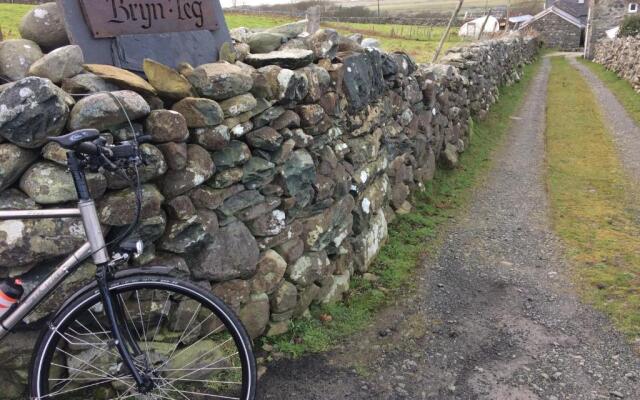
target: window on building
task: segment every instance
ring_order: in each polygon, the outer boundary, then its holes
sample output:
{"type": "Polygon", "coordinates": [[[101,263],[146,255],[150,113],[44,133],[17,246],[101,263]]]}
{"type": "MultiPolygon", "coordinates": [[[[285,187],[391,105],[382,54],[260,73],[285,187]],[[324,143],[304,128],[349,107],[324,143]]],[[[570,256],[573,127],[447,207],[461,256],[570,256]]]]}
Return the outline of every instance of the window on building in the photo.
{"type": "Polygon", "coordinates": [[[628,12],[631,13],[637,13],[638,11],[638,3],[630,3],[628,7],[628,12]]]}

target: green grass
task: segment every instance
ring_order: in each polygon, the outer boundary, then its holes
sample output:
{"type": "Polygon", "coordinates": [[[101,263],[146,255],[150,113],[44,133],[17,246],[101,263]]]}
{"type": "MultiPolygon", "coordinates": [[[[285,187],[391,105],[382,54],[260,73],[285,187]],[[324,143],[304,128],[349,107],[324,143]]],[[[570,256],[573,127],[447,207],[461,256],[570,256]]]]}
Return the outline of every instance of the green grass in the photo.
{"type": "Polygon", "coordinates": [[[623,171],[611,136],[605,124],[597,102],[587,83],[564,58],[554,57],[552,61],[552,71],[549,82],[548,91],[546,142],[547,146],[547,182],[551,203],[554,228],[564,243],[574,276],[585,298],[598,308],[608,313],[616,326],[630,337],[638,337],[640,333],[640,223],[638,206],[634,200],[636,195],[623,171]]]}
{"type": "Polygon", "coordinates": [[[484,177],[491,164],[492,153],[499,145],[510,125],[510,117],[517,111],[539,63],[526,66],[523,81],[505,90],[499,102],[493,107],[486,120],[472,125],[472,146],[461,156],[460,165],[455,171],[438,170],[433,181],[426,184],[425,190],[415,194],[412,203],[416,207],[411,213],[399,216],[390,226],[388,240],[369,271],[380,277],[375,284],[357,276],[352,279],[352,287],[345,302],[325,307],[311,307],[311,318],[294,320],[289,333],[278,337],[261,339],[263,343],[273,346],[274,350],[296,357],[308,352],[318,352],[327,350],[342,338],[355,334],[363,329],[380,309],[403,290],[411,286],[413,272],[421,257],[436,254],[441,228],[467,205],[474,188],[484,177]],[[322,315],[331,315],[331,322],[322,322],[322,315]]]}
{"type": "Polygon", "coordinates": [[[12,4],[0,4],[0,28],[5,39],[14,38],[19,37],[18,27],[23,16],[33,7],[32,5],[12,4]]]}
{"type": "Polygon", "coordinates": [[[586,60],[583,58],[577,58],[596,74],[605,84],[609,88],[624,107],[632,118],[640,125],[640,93],[636,92],[629,82],[619,77],[615,72],[608,70],[602,65],[586,60]]]}
{"type": "MultiPolygon", "coordinates": [[[[381,10],[393,12],[393,11],[418,12],[428,11],[450,13],[454,10],[458,2],[457,0],[430,0],[419,2],[408,0],[385,0],[379,2],[381,10]]],[[[503,0],[465,0],[463,7],[463,11],[468,8],[483,9],[486,7],[499,6],[504,6],[508,3],[503,0]]],[[[511,7],[519,7],[523,6],[532,7],[538,7],[541,12],[544,2],[537,0],[519,0],[511,2],[511,7]]],[[[348,2],[348,6],[365,6],[371,9],[377,9],[378,2],[375,0],[352,0],[348,2]]]]}

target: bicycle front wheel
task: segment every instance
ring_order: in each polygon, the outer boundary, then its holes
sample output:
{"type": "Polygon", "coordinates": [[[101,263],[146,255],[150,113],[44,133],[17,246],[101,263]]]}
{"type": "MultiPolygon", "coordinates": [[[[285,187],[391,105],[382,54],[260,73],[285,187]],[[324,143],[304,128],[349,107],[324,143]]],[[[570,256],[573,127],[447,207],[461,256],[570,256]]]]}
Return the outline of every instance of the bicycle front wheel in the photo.
{"type": "Polygon", "coordinates": [[[31,397],[37,399],[178,399],[226,399],[253,400],[255,395],[256,371],[250,340],[238,319],[226,305],[210,293],[191,283],[169,277],[149,275],[136,275],[112,281],[109,286],[121,308],[121,328],[137,369],[153,379],[153,389],[141,394],[119,355],[111,333],[100,295],[97,290],[87,292],[66,306],[47,327],[36,347],[30,375],[31,397]]]}

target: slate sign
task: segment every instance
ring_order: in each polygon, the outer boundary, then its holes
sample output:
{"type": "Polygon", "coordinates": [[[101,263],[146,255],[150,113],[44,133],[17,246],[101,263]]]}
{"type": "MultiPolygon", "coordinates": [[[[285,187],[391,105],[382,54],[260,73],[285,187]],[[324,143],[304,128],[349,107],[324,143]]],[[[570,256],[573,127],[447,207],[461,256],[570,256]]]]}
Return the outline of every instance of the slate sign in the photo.
{"type": "Polygon", "coordinates": [[[108,64],[142,73],[143,58],[149,58],[174,68],[184,61],[194,66],[217,61],[219,48],[225,42],[231,41],[219,0],[56,0],[63,13],[67,32],[71,42],[82,47],[86,63],[108,64]]]}
{"type": "Polygon", "coordinates": [[[212,1],[198,0],[80,0],[86,20],[95,38],[108,38],[126,34],[142,34],[175,32],[199,30],[216,30],[218,26],[212,1]]]}

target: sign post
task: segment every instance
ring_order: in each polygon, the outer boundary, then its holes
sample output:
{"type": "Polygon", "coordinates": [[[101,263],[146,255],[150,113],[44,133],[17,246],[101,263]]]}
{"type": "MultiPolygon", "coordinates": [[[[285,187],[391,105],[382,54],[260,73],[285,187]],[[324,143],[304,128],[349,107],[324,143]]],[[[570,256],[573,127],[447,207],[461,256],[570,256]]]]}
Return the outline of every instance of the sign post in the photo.
{"type": "Polygon", "coordinates": [[[88,63],[106,64],[141,72],[144,58],[150,58],[175,68],[182,62],[198,65],[218,61],[218,51],[222,43],[230,41],[230,37],[223,15],[219,0],[56,0],[64,15],[67,32],[71,42],[80,46],[88,63]]]}

